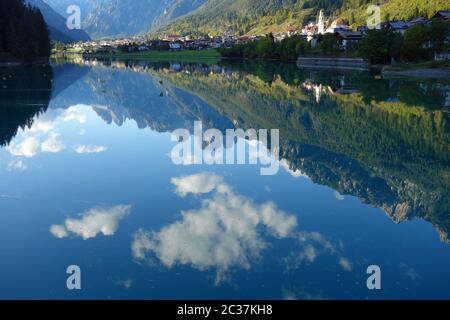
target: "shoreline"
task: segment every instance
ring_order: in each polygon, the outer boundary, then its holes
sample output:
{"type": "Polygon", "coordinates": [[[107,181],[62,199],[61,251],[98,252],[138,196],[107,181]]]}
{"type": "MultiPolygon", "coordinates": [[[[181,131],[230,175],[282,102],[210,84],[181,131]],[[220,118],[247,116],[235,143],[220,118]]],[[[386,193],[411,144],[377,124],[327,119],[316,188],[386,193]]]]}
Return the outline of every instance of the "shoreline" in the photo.
{"type": "Polygon", "coordinates": [[[392,77],[392,78],[397,77],[401,77],[424,78],[441,79],[445,78],[450,79],[450,69],[444,68],[420,68],[422,69],[408,70],[382,70],[382,76],[387,78],[392,77]]]}
{"type": "Polygon", "coordinates": [[[62,54],[56,54],[52,56],[54,58],[72,56],[77,56],[86,59],[96,59],[127,60],[163,62],[189,62],[212,63],[220,61],[221,57],[217,50],[210,49],[212,50],[193,51],[195,50],[177,51],[173,52],[169,51],[151,51],[127,53],[116,53],[112,54],[94,53],[73,53],[69,52],[62,54]]]}
{"type": "Polygon", "coordinates": [[[23,66],[42,65],[46,65],[50,64],[50,58],[40,58],[31,61],[21,60],[20,60],[0,61],[0,67],[12,67],[23,66]]]}

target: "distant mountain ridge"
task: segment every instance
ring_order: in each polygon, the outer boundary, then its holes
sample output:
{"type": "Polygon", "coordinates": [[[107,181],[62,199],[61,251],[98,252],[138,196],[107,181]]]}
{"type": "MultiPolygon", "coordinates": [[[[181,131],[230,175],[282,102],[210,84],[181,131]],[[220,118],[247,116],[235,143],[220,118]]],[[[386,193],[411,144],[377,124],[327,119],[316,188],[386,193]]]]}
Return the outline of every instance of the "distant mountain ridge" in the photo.
{"type": "Polygon", "coordinates": [[[82,26],[89,34],[92,38],[118,37],[122,37],[145,34],[162,26],[197,9],[208,0],[43,0],[64,16],[67,15],[65,11],[69,5],[77,5],[80,7],[82,16],[82,26]]]}
{"type": "Polygon", "coordinates": [[[78,5],[81,9],[82,17],[82,27],[92,38],[123,37],[149,33],[158,34],[221,34],[225,32],[236,34],[256,34],[285,31],[291,26],[299,28],[307,22],[316,20],[320,10],[324,10],[328,20],[340,17],[347,19],[353,26],[366,24],[367,16],[367,8],[369,4],[381,3],[382,19],[407,19],[418,16],[432,16],[437,10],[450,9],[450,0],[294,0],[28,0],[47,3],[63,17],[67,16],[66,10],[69,5],[78,5]]]}
{"type": "Polygon", "coordinates": [[[35,7],[39,8],[49,28],[52,40],[64,42],[66,43],[80,41],[84,41],[91,40],[89,36],[85,31],[81,30],[69,30],[66,25],[66,19],[45,2],[42,0],[26,0],[26,2],[35,7]]]}

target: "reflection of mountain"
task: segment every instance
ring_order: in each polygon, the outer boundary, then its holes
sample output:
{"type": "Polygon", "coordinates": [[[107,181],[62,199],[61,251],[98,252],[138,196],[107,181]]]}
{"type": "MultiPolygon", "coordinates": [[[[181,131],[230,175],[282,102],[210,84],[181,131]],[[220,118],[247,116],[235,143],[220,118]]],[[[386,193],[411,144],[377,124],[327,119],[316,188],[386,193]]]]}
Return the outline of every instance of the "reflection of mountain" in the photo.
{"type": "Polygon", "coordinates": [[[206,126],[222,129],[235,127],[250,128],[281,128],[281,156],[288,160],[293,169],[299,169],[310,177],[314,182],[330,186],[342,194],[354,195],[371,205],[382,208],[397,222],[418,216],[428,220],[436,226],[445,241],[450,230],[449,167],[450,162],[449,147],[450,139],[448,114],[442,111],[448,86],[438,83],[373,80],[369,74],[354,73],[334,74],[313,71],[303,72],[287,65],[249,65],[214,67],[197,66],[129,64],[115,61],[111,67],[77,67],[88,70],[81,80],[64,90],[51,101],[51,108],[65,107],[82,102],[94,106],[94,110],[106,121],[120,125],[127,119],[134,119],[141,128],[150,127],[159,131],[169,131],[178,128],[191,128],[194,120],[202,119],[206,126]],[[124,68],[135,70],[117,70],[124,68]]]}
{"type": "Polygon", "coordinates": [[[444,84],[394,81],[374,81],[367,75],[350,74],[334,77],[322,72],[303,73],[296,70],[284,73],[285,79],[275,76],[268,70],[256,70],[258,76],[245,73],[168,73],[156,72],[176,85],[200,96],[212,106],[243,128],[280,128],[283,142],[282,154],[292,165],[309,175],[316,182],[331,186],[342,194],[351,194],[374,206],[381,207],[397,222],[417,216],[423,217],[437,225],[444,234],[450,231],[450,218],[448,214],[450,206],[449,192],[450,188],[449,122],[448,115],[442,111],[446,88],[444,84]],[[323,88],[328,88],[317,104],[316,92],[305,90],[301,84],[308,79],[321,83],[323,88]],[[355,88],[348,94],[340,94],[338,89],[344,82],[351,82],[355,88]]]}
{"type": "Polygon", "coordinates": [[[31,67],[0,68],[0,79],[1,83],[0,92],[0,147],[9,144],[20,128],[31,127],[36,116],[46,111],[50,100],[52,87],[52,71],[51,67],[45,66],[35,66],[31,67]]]}
{"type": "MultiPolygon", "coordinates": [[[[128,119],[134,119],[140,128],[149,127],[160,132],[171,131],[180,128],[191,128],[195,120],[203,119],[205,126],[209,123],[220,128],[226,128],[231,125],[227,118],[221,116],[200,99],[182,90],[176,88],[169,84],[164,83],[144,72],[139,73],[128,70],[113,69],[105,67],[90,68],[86,66],[64,65],[60,67],[55,65],[55,71],[65,67],[71,74],[83,75],[80,79],[62,91],[57,89],[65,86],[55,82],[56,93],[50,104],[50,108],[67,108],[73,105],[81,103],[91,105],[98,115],[108,123],[114,123],[120,126],[128,119]]],[[[61,75],[57,74],[57,79],[72,78],[64,75],[64,69],[61,75]]]]}
{"type": "Polygon", "coordinates": [[[80,68],[79,66],[72,64],[55,64],[53,67],[53,85],[52,98],[57,97],[60,93],[83,77],[89,72],[90,68],[80,68]]]}

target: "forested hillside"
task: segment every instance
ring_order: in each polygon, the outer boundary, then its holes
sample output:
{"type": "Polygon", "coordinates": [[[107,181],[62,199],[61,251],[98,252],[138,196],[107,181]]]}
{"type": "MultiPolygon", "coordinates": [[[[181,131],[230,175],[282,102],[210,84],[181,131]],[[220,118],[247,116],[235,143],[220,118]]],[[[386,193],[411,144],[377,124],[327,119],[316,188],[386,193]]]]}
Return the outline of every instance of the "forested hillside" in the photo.
{"type": "Polygon", "coordinates": [[[32,60],[36,58],[44,58],[49,57],[51,49],[48,28],[41,13],[37,8],[26,6],[22,0],[0,0],[0,60],[3,59],[9,60],[10,58],[32,60]]]}
{"type": "Polygon", "coordinates": [[[339,17],[347,18],[353,26],[366,24],[367,16],[367,8],[369,4],[381,3],[382,19],[407,19],[419,16],[431,17],[436,11],[450,8],[450,0],[384,0],[380,1],[372,0],[209,0],[207,3],[194,12],[159,30],[164,33],[195,33],[218,34],[224,32],[231,32],[237,34],[253,34],[284,31],[290,26],[299,27],[311,20],[316,20],[320,9],[324,11],[329,20],[339,17]]]}

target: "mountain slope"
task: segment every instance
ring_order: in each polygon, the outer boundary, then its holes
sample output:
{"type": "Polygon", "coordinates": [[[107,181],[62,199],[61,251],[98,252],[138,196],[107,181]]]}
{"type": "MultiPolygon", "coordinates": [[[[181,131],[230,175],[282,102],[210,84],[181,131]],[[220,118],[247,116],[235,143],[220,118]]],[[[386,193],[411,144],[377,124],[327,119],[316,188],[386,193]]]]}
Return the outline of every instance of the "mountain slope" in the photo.
{"type": "Polygon", "coordinates": [[[82,30],[69,30],[66,25],[66,19],[62,16],[46,3],[42,0],[27,0],[28,3],[35,7],[39,8],[49,28],[52,40],[64,42],[69,43],[67,42],[86,41],[90,39],[90,38],[86,32],[82,30]]]}
{"type": "Polygon", "coordinates": [[[367,15],[366,11],[369,4],[382,3],[382,18],[395,19],[408,19],[419,15],[431,17],[437,10],[450,8],[450,0],[362,0],[208,0],[207,3],[194,12],[159,30],[158,33],[199,33],[217,34],[228,31],[238,34],[255,34],[265,32],[285,31],[290,24],[299,27],[309,20],[316,20],[319,10],[323,9],[329,18],[343,17],[348,19],[353,25],[362,25],[366,23],[367,15]]]}
{"type": "Polygon", "coordinates": [[[68,6],[74,4],[80,7],[82,15],[82,26],[93,38],[114,37],[129,36],[141,34],[145,34],[156,27],[160,27],[165,25],[171,21],[195,10],[208,0],[43,0],[48,4],[58,11],[61,15],[66,16],[66,10],[68,6]]]}

